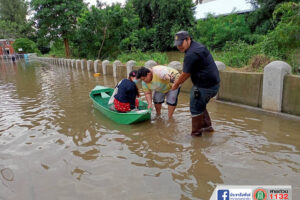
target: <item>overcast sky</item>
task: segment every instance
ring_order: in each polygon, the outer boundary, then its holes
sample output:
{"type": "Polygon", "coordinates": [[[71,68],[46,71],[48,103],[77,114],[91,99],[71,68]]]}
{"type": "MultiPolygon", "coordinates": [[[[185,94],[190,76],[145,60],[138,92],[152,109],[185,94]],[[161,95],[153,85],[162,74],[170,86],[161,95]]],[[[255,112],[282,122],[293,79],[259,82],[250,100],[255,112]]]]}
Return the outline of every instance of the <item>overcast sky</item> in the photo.
{"type": "MultiPolygon", "coordinates": [[[[101,0],[101,2],[104,2],[108,4],[109,5],[111,5],[113,3],[119,3],[123,4],[127,1],[125,0],[101,0]]],[[[96,5],[96,0],[84,0],[84,2],[89,3],[91,4],[89,5],[96,5]]]]}
{"type": "Polygon", "coordinates": [[[207,3],[201,4],[197,6],[195,15],[196,19],[203,18],[205,18],[208,13],[210,13],[216,15],[216,16],[221,15],[228,14],[234,11],[248,11],[253,9],[252,5],[246,0],[229,0],[231,1],[225,0],[218,0],[216,1],[212,1],[207,3]]]}
{"type": "MultiPolygon", "coordinates": [[[[213,1],[202,4],[200,4],[197,6],[195,15],[196,19],[205,18],[208,13],[210,13],[218,16],[219,15],[228,14],[235,10],[236,11],[247,11],[253,9],[250,3],[247,2],[247,0],[215,0],[217,1],[213,1]]],[[[113,3],[120,3],[124,5],[126,1],[127,0],[100,0],[110,5],[113,3]]],[[[96,0],[83,0],[85,1],[83,2],[90,3],[90,7],[92,5],[96,5],[96,0]]]]}

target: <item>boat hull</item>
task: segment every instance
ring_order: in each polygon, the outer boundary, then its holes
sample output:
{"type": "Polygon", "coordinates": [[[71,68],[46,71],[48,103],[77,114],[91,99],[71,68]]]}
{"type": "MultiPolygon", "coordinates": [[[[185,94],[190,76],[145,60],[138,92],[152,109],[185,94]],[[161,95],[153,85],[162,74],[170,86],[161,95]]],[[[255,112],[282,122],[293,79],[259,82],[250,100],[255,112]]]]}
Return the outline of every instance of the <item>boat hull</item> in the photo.
{"type": "Polygon", "coordinates": [[[150,120],[151,116],[151,110],[147,110],[147,103],[140,101],[139,104],[140,104],[139,109],[143,109],[144,110],[133,111],[122,113],[110,109],[110,105],[108,105],[108,102],[113,92],[113,89],[111,88],[106,87],[102,86],[97,86],[90,92],[90,97],[93,101],[94,107],[98,110],[104,115],[114,121],[120,124],[131,124],[140,122],[148,120],[150,120]]]}

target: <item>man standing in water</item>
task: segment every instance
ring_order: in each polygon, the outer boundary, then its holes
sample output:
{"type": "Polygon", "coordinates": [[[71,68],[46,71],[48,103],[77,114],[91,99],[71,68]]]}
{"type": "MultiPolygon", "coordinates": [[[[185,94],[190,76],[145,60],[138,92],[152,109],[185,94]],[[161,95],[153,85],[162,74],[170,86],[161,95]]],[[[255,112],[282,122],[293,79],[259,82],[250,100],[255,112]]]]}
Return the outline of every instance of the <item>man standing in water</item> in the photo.
{"type": "Polygon", "coordinates": [[[179,78],[172,86],[172,90],[176,89],[190,77],[192,81],[193,85],[190,94],[190,110],[192,117],[192,129],[191,136],[201,136],[202,132],[206,131],[213,132],[214,130],[212,127],[211,120],[208,112],[206,108],[208,101],[216,95],[219,89],[220,78],[218,69],[214,61],[212,56],[208,50],[205,46],[192,40],[187,31],[181,31],[175,34],[175,41],[174,45],[177,46],[178,50],[185,53],[183,67],[183,71],[179,78]]]}
{"type": "Polygon", "coordinates": [[[161,109],[165,99],[168,105],[168,118],[172,118],[175,109],[177,104],[178,96],[181,88],[177,88],[173,90],[171,90],[172,85],[179,76],[179,72],[175,69],[166,66],[158,65],[150,69],[142,67],[138,70],[136,78],[142,80],[142,85],[148,105],[148,108],[152,108],[152,98],[153,100],[157,115],[161,115],[161,109]],[[152,90],[154,92],[152,97],[152,90]]]}

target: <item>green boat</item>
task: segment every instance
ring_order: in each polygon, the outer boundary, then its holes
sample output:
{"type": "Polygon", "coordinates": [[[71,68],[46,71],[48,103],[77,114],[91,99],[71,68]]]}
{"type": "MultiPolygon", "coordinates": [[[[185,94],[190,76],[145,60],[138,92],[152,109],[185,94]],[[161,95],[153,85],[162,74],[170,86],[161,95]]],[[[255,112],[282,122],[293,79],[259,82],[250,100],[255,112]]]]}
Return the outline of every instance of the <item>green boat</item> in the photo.
{"type": "Polygon", "coordinates": [[[139,100],[139,110],[134,110],[129,112],[123,113],[111,109],[112,105],[108,104],[110,98],[113,93],[114,89],[102,86],[96,86],[90,93],[89,97],[93,100],[94,106],[97,109],[107,117],[116,122],[120,124],[130,124],[140,122],[151,119],[151,110],[147,109],[148,104],[146,102],[139,100]]]}

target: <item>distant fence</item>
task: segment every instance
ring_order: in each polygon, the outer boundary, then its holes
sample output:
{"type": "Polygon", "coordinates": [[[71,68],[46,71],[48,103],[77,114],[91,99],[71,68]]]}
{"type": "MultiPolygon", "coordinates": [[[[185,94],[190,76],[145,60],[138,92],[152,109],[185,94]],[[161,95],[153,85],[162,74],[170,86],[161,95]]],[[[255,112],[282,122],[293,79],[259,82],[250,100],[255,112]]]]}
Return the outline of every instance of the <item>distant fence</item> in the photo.
{"type": "MultiPolygon", "coordinates": [[[[225,66],[222,62],[216,61],[220,74],[221,80],[220,89],[216,99],[220,100],[247,105],[273,111],[287,113],[300,116],[300,76],[290,75],[291,71],[291,67],[287,63],[280,61],[273,61],[264,68],[264,73],[246,73],[225,71],[225,66]]],[[[84,59],[80,60],[59,58],[33,57],[35,59],[59,66],[70,67],[82,70],[92,71],[95,73],[100,73],[103,75],[111,75],[120,79],[128,76],[129,72],[133,69],[138,69],[140,66],[136,66],[136,62],[132,60],[124,64],[119,61],[115,61],[112,63],[107,60],[102,61],[98,60],[93,61],[84,59]]],[[[186,81],[182,87],[182,92],[188,92],[192,86],[191,81],[186,81]]],[[[174,61],[167,65],[181,71],[182,65],[180,62],[174,61]]],[[[149,60],[143,66],[150,68],[158,64],[155,61],[149,60]]]]}
{"type": "Polygon", "coordinates": [[[24,59],[24,54],[15,54],[11,55],[12,54],[8,55],[0,55],[0,59],[8,60],[12,60],[13,57],[15,57],[15,59],[24,59]]]}

